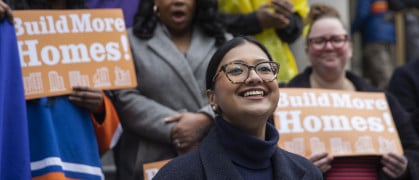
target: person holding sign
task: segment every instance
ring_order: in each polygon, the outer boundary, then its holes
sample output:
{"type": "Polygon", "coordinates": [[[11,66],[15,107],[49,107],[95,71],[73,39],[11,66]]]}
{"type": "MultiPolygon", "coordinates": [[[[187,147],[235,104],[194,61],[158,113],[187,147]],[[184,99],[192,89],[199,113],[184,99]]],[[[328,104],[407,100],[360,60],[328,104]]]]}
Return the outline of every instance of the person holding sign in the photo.
{"type": "Polygon", "coordinates": [[[215,0],[141,0],[133,29],[127,29],[136,69],[138,84],[137,88],[126,90],[116,91],[116,104],[124,130],[115,152],[118,179],[128,180],[133,179],[143,179],[143,164],[173,158],[180,154],[187,152],[196,147],[206,134],[213,123],[213,113],[205,96],[205,71],[210,58],[216,50],[228,37],[217,18],[217,4],[215,0]]]}
{"type": "MultiPolygon", "coordinates": [[[[78,86],[72,88],[73,92],[69,95],[56,96],[52,97],[43,97],[35,99],[26,100],[26,105],[28,121],[30,147],[31,174],[33,179],[52,179],[56,180],[73,179],[104,179],[100,156],[105,152],[111,148],[111,143],[121,129],[118,129],[119,122],[119,118],[115,109],[111,101],[107,96],[105,92],[100,89],[90,87],[78,86]]],[[[31,1],[17,0],[10,6],[16,9],[30,10],[31,9],[73,9],[84,8],[85,1],[73,1],[59,0],[53,2],[46,0],[31,1]]]]}
{"type": "Polygon", "coordinates": [[[227,31],[237,35],[251,35],[255,37],[267,47],[271,54],[277,62],[281,63],[282,66],[287,68],[280,72],[278,76],[278,81],[283,82],[287,82],[298,73],[296,60],[289,46],[299,38],[303,32],[304,26],[303,20],[307,15],[309,8],[306,0],[218,0],[218,2],[222,18],[222,22],[226,25],[227,31]]]}
{"type": "MultiPolygon", "coordinates": [[[[344,26],[336,9],[326,4],[313,4],[309,14],[310,26],[308,34],[306,52],[312,65],[302,73],[298,75],[289,82],[288,87],[317,88],[342,90],[351,91],[365,91],[378,92],[378,90],[371,85],[367,84],[363,79],[344,69],[352,56],[352,44],[350,43],[348,33],[344,26]]],[[[309,158],[325,175],[325,179],[339,179],[344,178],[357,179],[381,179],[386,178],[419,179],[419,163],[419,154],[418,137],[414,132],[408,120],[407,114],[400,106],[395,98],[387,94],[386,95],[399,135],[404,151],[404,155],[389,152],[381,157],[337,157],[335,158],[326,152],[313,154],[309,158]]]]}
{"type": "Polygon", "coordinates": [[[309,179],[318,180],[322,179],[321,172],[305,158],[281,149],[277,146],[279,136],[278,132],[272,124],[268,122],[277,106],[279,95],[279,90],[276,79],[279,69],[279,64],[273,61],[267,49],[258,41],[250,37],[236,37],[222,46],[213,56],[208,66],[206,78],[207,95],[213,109],[216,113],[215,124],[198,148],[192,152],[169,161],[165,166],[161,168],[154,178],[155,180],[170,179],[260,179],[266,180],[273,179],[309,179]]]}

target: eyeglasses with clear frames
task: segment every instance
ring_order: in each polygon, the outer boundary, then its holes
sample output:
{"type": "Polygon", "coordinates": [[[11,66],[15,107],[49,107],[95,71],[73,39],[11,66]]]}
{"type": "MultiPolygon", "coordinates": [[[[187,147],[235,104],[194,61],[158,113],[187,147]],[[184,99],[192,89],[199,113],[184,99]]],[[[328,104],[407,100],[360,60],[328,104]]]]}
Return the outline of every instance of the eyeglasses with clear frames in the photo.
{"type": "Polygon", "coordinates": [[[279,63],[269,61],[267,62],[263,62],[259,63],[254,66],[251,66],[243,63],[237,62],[233,62],[226,64],[225,63],[213,78],[212,80],[213,82],[217,79],[216,78],[221,71],[223,71],[227,78],[234,84],[238,84],[243,83],[248,79],[250,72],[251,69],[254,69],[255,71],[261,79],[265,82],[269,82],[275,80],[277,76],[280,67],[279,63]]]}
{"type": "Polygon", "coordinates": [[[324,37],[319,37],[309,38],[309,45],[315,50],[323,50],[326,46],[326,45],[329,41],[334,49],[339,49],[343,47],[346,43],[348,40],[348,35],[344,34],[342,35],[334,35],[328,38],[324,37]]]}

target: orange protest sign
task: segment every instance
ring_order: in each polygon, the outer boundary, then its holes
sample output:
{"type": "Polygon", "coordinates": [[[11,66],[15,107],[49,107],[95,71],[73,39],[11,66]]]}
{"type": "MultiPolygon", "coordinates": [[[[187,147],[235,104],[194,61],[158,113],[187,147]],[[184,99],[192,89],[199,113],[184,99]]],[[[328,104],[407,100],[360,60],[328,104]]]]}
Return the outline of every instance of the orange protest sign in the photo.
{"type": "Polygon", "coordinates": [[[156,175],[160,168],[164,166],[164,165],[170,161],[170,158],[169,160],[157,161],[158,162],[147,163],[143,165],[144,180],[152,180],[152,178],[156,175]]]}
{"type": "Polygon", "coordinates": [[[15,29],[18,41],[26,100],[47,96],[52,96],[68,94],[72,92],[71,86],[89,86],[109,90],[136,87],[137,83],[133,62],[122,13],[120,9],[100,9],[95,10],[36,10],[14,11],[15,29]]]}
{"type": "Polygon", "coordinates": [[[317,89],[311,89],[307,88],[303,89],[285,88],[280,90],[280,99],[274,117],[275,125],[280,134],[279,146],[289,151],[308,157],[313,153],[320,152],[328,152],[335,156],[377,155],[381,155],[388,152],[395,152],[399,154],[403,154],[403,152],[398,134],[392,118],[389,106],[383,93],[357,92],[317,89]]]}

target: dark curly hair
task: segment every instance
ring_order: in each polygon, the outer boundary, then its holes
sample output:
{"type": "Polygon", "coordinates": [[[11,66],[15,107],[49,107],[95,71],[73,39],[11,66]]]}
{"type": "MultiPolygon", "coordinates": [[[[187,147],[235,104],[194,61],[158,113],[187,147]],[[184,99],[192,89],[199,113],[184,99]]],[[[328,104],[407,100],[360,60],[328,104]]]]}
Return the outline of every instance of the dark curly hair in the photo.
{"type": "MultiPolygon", "coordinates": [[[[226,40],[224,34],[225,30],[224,28],[218,19],[219,18],[218,11],[218,5],[217,0],[196,0],[196,7],[195,16],[192,23],[202,28],[205,34],[211,37],[214,37],[216,41],[216,46],[223,44],[226,40]]],[[[154,32],[156,26],[158,21],[159,21],[153,10],[154,0],[141,0],[138,10],[135,16],[134,21],[133,29],[134,35],[141,39],[149,39],[153,36],[154,32]]]]}
{"type": "MultiPolygon", "coordinates": [[[[14,9],[19,10],[38,9],[52,9],[51,5],[51,1],[47,0],[12,0],[11,8],[14,9]]],[[[86,4],[86,0],[66,0],[66,5],[67,9],[85,9],[87,8],[86,4]]]]}

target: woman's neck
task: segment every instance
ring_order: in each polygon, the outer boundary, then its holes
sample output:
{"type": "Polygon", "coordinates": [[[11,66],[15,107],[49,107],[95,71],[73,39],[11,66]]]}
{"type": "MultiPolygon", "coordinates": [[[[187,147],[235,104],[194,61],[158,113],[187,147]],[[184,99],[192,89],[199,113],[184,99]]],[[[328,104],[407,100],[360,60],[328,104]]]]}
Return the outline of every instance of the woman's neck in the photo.
{"type": "Polygon", "coordinates": [[[182,53],[186,54],[188,52],[191,42],[192,35],[191,31],[190,31],[180,34],[179,33],[177,34],[172,33],[171,35],[171,39],[173,42],[182,53]]]}
{"type": "Polygon", "coordinates": [[[241,122],[245,122],[246,123],[238,124],[234,124],[234,122],[230,120],[229,119],[229,118],[224,115],[223,118],[224,119],[231,124],[239,128],[249,134],[254,136],[259,139],[264,140],[265,140],[265,135],[267,119],[269,118],[269,116],[265,117],[262,117],[249,115],[239,116],[235,118],[239,119],[241,122]]]}
{"type": "Polygon", "coordinates": [[[313,71],[310,76],[310,84],[312,88],[332,89],[341,90],[351,91],[355,91],[356,90],[354,86],[345,76],[345,74],[339,75],[337,78],[329,79],[324,78],[314,71],[313,71]]]}

